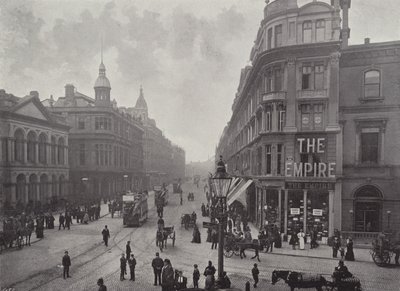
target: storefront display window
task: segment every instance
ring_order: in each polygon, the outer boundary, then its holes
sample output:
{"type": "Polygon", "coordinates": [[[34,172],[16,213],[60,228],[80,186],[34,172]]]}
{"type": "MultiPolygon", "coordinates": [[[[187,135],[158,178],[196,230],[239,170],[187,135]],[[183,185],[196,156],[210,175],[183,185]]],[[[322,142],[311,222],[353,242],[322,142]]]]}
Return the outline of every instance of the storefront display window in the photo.
{"type": "Polygon", "coordinates": [[[280,221],[279,220],[278,215],[279,215],[278,206],[278,201],[279,197],[278,190],[274,190],[268,189],[266,191],[264,210],[265,224],[271,225],[276,223],[280,221]]]}
{"type": "Polygon", "coordinates": [[[309,190],[307,194],[307,234],[310,234],[312,230],[317,231],[317,240],[321,240],[323,236],[324,237],[328,237],[329,219],[329,193],[326,191],[309,190]]]}
{"type": "Polygon", "coordinates": [[[287,228],[288,234],[297,233],[301,229],[303,229],[304,221],[304,210],[303,191],[289,191],[288,196],[288,223],[287,228]]]}

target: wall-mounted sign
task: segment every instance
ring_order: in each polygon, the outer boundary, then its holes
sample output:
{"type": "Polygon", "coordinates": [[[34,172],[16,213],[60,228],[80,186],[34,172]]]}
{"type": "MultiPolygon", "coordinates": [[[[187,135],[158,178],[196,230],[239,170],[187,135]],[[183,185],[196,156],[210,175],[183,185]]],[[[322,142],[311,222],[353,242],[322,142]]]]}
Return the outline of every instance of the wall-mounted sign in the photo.
{"type": "Polygon", "coordinates": [[[323,212],[322,209],[313,209],[313,216],[322,216],[323,212]]]}
{"type": "Polygon", "coordinates": [[[300,213],[300,208],[290,208],[290,214],[295,215],[299,215],[300,213]]]}
{"type": "Polygon", "coordinates": [[[335,188],[335,183],[329,182],[285,182],[285,189],[290,190],[334,190],[335,188]]]}

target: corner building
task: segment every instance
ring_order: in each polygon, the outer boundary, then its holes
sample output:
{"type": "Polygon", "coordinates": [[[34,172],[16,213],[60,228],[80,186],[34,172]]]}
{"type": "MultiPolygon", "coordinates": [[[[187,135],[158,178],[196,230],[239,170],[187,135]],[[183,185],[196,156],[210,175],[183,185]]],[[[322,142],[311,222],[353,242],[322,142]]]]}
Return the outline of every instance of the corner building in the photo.
{"type": "Polygon", "coordinates": [[[338,119],[339,89],[338,91],[340,44],[340,12],[339,1],[334,1],[333,6],[320,2],[313,2],[298,8],[296,0],[278,0],[266,5],[262,22],[250,56],[251,64],[242,70],[238,91],[232,108],[233,114],[216,151],[227,159],[229,171],[247,182],[242,187],[243,181],[236,179],[237,189],[231,199],[247,194],[242,203],[258,226],[274,223],[286,234],[302,229],[307,233],[313,228],[317,229],[321,238],[333,233],[333,229],[340,226],[340,212],[341,188],[336,176],[341,175],[340,158],[341,154],[338,135],[340,129],[338,119]]]}

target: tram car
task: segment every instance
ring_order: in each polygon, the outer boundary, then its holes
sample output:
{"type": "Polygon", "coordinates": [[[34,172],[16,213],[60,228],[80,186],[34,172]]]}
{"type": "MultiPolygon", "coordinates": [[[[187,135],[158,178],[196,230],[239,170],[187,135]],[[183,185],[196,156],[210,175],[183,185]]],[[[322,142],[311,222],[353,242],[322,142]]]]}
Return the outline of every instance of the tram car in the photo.
{"type": "Polygon", "coordinates": [[[139,226],[143,224],[147,220],[148,216],[148,208],[147,195],[140,193],[129,193],[129,192],[122,196],[123,225],[131,226],[139,226]]]}

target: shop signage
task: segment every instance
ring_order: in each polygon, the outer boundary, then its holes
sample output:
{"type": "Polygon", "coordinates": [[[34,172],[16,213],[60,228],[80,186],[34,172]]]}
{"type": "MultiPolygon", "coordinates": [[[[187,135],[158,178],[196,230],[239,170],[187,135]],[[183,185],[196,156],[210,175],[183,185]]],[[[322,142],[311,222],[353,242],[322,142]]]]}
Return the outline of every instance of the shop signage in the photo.
{"type": "Polygon", "coordinates": [[[322,216],[323,212],[322,209],[313,209],[313,216],[322,216]]]}
{"type": "Polygon", "coordinates": [[[290,208],[290,213],[293,215],[299,215],[300,213],[300,208],[290,208]]]}
{"type": "Polygon", "coordinates": [[[329,182],[285,182],[285,189],[290,190],[334,190],[335,188],[335,183],[329,182]]]}
{"type": "MultiPolygon", "coordinates": [[[[328,163],[320,162],[316,163],[304,162],[306,163],[301,162],[297,163],[292,161],[288,159],[285,164],[285,177],[303,177],[326,178],[335,178],[335,171],[336,163],[328,163]]],[[[304,154],[320,154],[325,153],[326,146],[325,143],[325,138],[297,138],[299,149],[299,153],[304,154]]]]}

